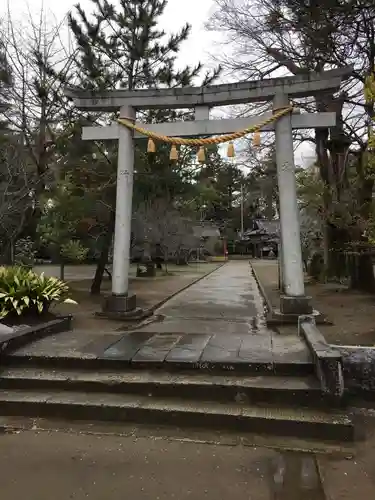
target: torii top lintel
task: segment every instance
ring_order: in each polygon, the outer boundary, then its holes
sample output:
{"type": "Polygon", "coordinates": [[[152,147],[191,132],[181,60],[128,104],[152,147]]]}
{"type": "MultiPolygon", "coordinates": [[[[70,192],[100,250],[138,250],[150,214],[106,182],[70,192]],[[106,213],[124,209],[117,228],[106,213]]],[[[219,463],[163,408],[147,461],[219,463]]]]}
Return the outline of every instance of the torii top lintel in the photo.
{"type": "Polygon", "coordinates": [[[339,88],[342,81],[350,76],[354,68],[350,66],[324,72],[261,80],[215,85],[204,87],[187,87],[167,89],[150,89],[129,91],[125,90],[118,90],[96,93],[74,89],[66,89],[66,95],[72,98],[76,107],[80,109],[100,111],[115,111],[124,106],[131,106],[136,109],[191,108],[198,106],[206,106],[210,107],[271,100],[277,94],[285,94],[295,97],[305,97],[329,90],[335,91],[339,88]]]}

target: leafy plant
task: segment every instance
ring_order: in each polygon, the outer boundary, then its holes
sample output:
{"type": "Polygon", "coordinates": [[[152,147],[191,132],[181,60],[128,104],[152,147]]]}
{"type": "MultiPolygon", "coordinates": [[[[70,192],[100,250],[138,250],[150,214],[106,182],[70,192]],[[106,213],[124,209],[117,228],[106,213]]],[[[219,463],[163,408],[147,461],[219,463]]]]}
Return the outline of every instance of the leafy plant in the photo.
{"type": "Polygon", "coordinates": [[[60,280],[54,277],[46,277],[44,273],[38,274],[27,268],[18,266],[11,267],[0,267],[0,319],[13,314],[20,316],[30,313],[39,314],[45,313],[53,302],[77,303],[68,297],[69,288],[67,284],[60,280]]]}
{"type": "Polygon", "coordinates": [[[61,245],[60,253],[64,260],[72,262],[81,262],[85,260],[87,256],[89,249],[83,246],[80,241],[76,240],[71,240],[61,245]]]}
{"type": "Polygon", "coordinates": [[[32,239],[28,236],[29,237],[18,239],[15,244],[15,258],[14,258],[16,266],[24,266],[31,267],[35,264],[35,260],[36,252],[32,239]]]}

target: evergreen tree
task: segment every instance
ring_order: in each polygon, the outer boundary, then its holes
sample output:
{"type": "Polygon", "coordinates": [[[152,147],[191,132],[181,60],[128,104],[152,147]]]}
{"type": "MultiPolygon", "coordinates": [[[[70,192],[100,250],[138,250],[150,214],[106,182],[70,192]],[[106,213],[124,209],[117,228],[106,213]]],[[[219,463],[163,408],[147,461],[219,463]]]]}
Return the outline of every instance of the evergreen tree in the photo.
{"type": "MultiPolygon", "coordinates": [[[[116,5],[106,0],[91,0],[94,11],[89,14],[78,4],[75,13],[69,14],[69,24],[76,41],[77,51],[76,62],[80,87],[87,90],[98,91],[118,89],[167,88],[191,85],[202,72],[201,62],[193,67],[187,66],[182,69],[176,69],[176,59],[181,45],[188,37],[191,31],[191,26],[187,24],[177,33],[169,36],[157,26],[167,6],[167,0],[122,0],[116,5]]],[[[145,140],[136,147],[136,178],[134,200],[143,203],[156,190],[159,197],[163,195],[167,199],[182,195],[187,187],[183,174],[183,162],[179,161],[176,165],[169,165],[168,148],[164,145],[158,146],[158,153],[152,161],[145,152],[145,140]],[[158,178],[154,179],[157,171],[158,178]]],[[[102,248],[92,289],[92,293],[98,293],[106,263],[114,229],[115,187],[114,182],[109,182],[111,202],[107,204],[110,214],[105,236],[102,240],[102,248]]],[[[170,120],[175,119],[182,114],[173,110],[148,111],[143,117],[150,122],[170,120]]],[[[101,149],[107,152],[106,158],[112,167],[108,169],[112,174],[116,171],[117,157],[116,149],[106,146],[101,149]]],[[[212,72],[207,72],[203,77],[203,85],[207,85],[219,75],[220,68],[212,72]]],[[[186,155],[187,164],[191,165],[191,155],[186,155]]]]}
{"type": "MultiPolygon", "coordinates": [[[[105,90],[121,88],[132,89],[159,87],[177,87],[190,85],[193,79],[201,74],[202,64],[177,70],[175,66],[177,55],[181,45],[190,35],[191,27],[188,23],[177,33],[167,37],[165,32],[157,27],[167,5],[167,0],[121,0],[118,7],[106,0],[91,0],[95,10],[89,17],[78,3],[76,10],[76,17],[70,13],[69,23],[75,37],[79,51],[77,59],[81,71],[82,87],[91,90],[105,90]]],[[[212,73],[206,73],[202,85],[206,85],[219,75],[220,68],[212,73]]]]}
{"type": "Polygon", "coordinates": [[[213,145],[206,149],[206,163],[198,172],[196,178],[199,185],[199,193],[197,198],[198,208],[205,207],[201,212],[205,219],[214,221],[223,227],[231,224],[236,217],[235,213],[241,188],[241,186],[245,181],[243,173],[237,165],[223,158],[217,145],[213,145]]]}

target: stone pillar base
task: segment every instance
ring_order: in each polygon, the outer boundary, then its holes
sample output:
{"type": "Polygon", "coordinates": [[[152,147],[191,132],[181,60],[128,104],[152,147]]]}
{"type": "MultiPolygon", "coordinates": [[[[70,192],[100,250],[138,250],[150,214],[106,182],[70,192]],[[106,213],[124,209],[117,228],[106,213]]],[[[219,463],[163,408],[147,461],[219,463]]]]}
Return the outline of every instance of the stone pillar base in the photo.
{"type": "Polygon", "coordinates": [[[312,314],[313,310],[310,301],[311,301],[311,297],[304,296],[298,297],[284,295],[280,297],[280,310],[281,314],[290,315],[305,315],[312,314]]]}
{"type": "Polygon", "coordinates": [[[142,319],[150,314],[145,313],[142,309],[137,307],[136,294],[118,295],[113,294],[107,297],[103,306],[102,312],[98,312],[96,316],[104,317],[109,319],[126,320],[133,320],[142,319]]]}

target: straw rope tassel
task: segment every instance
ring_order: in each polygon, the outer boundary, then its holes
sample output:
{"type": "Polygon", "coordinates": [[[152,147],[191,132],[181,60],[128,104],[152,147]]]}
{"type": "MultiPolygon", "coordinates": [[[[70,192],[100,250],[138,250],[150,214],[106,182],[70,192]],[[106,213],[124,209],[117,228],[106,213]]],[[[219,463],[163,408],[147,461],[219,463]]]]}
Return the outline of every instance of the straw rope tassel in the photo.
{"type": "Polygon", "coordinates": [[[206,159],[204,146],[200,146],[197,156],[199,163],[205,163],[206,159]]]}
{"type": "Polygon", "coordinates": [[[261,138],[259,130],[254,133],[253,139],[253,143],[254,147],[259,147],[261,143],[261,138]]]}
{"type": "Polygon", "coordinates": [[[231,158],[235,157],[235,151],[233,141],[230,141],[228,145],[227,152],[227,157],[231,158]]]}
{"type": "Polygon", "coordinates": [[[155,143],[152,138],[149,138],[147,148],[147,152],[150,153],[154,153],[156,152],[156,148],[155,143]]]}
{"type": "Polygon", "coordinates": [[[175,144],[172,144],[170,152],[170,160],[173,161],[177,161],[178,159],[178,152],[177,148],[175,144]]]}

